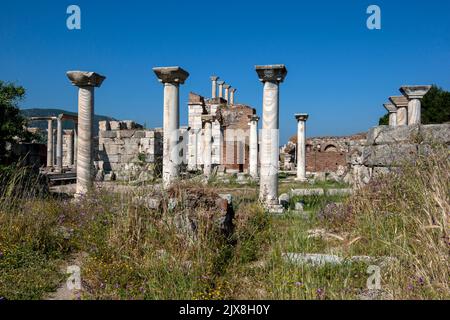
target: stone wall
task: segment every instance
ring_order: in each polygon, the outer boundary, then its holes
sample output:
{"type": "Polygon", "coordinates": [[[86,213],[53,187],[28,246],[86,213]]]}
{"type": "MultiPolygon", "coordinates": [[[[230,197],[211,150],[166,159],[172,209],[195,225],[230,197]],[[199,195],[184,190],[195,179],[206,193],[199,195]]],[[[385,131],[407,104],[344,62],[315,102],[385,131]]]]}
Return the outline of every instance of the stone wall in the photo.
{"type": "Polygon", "coordinates": [[[162,164],[163,137],[161,129],[146,129],[132,121],[101,121],[99,124],[99,132],[98,151],[96,157],[97,180],[103,179],[107,180],[114,179],[124,181],[145,181],[153,179],[159,174],[162,164]]]}
{"type": "Polygon", "coordinates": [[[432,146],[438,144],[450,146],[450,124],[442,124],[440,125],[418,125],[391,127],[387,126],[380,126],[372,128],[368,133],[367,140],[363,141],[356,141],[351,144],[349,154],[347,160],[351,175],[351,180],[357,188],[369,183],[372,178],[380,174],[388,173],[408,161],[412,161],[420,155],[426,155],[432,146]]]}

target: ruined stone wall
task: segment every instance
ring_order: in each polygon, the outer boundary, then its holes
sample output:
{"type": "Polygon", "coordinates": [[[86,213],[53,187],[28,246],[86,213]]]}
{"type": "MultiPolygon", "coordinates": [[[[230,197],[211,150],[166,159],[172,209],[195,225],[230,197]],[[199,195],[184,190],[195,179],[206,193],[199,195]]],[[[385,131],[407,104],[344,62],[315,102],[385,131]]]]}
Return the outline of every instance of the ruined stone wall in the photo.
{"type": "Polygon", "coordinates": [[[450,146],[450,124],[442,124],[440,125],[418,125],[391,127],[387,126],[380,126],[372,128],[369,132],[366,141],[355,141],[351,144],[347,162],[350,170],[351,180],[355,186],[359,187],[369,183],[372,178],[380,174],[388,173],[408,161],[412,161],[420,155],[426,155],[432,146],[438,144],[450,146]]]}
{"type": "Polygon", "coordinates": [[[162,166],[163,135],[161,129],[148,130],[131,121],[103,121],[99,123],[99,132],[98,151],[96,157],[97,179],[103,179],[107,180],[114,179],[124,181],[143,181],[150,180],[157,176],[162,166]]]}

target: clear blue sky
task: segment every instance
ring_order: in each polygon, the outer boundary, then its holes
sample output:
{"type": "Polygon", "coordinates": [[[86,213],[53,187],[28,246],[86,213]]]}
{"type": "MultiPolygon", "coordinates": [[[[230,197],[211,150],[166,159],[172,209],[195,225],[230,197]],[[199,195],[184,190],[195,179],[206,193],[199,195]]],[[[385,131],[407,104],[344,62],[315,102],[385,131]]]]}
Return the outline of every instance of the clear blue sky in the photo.
{"type": "Polygon", "coordinates": [[[389,95],[396,95],[401,84],[422,84],[435,83],[450,91],[450,0],[415,1],[411,0],[367,1],[356,0],[338,1],[237,1],[233,0],[223,1],[96,1],[92,0],[54,1],[20,1],[2,1],[0,15],[0,79],[15,82],[27,88],[27,96],[21,107],[56,107],[76,111],[77,93],[65,76],[65,71],[78,69],[98,72],[108,77],[96,94],[96,113],[146,123],[148,127],[162,126],[162,86],[157,82],[151,67],[178,65],[189,71],[191,75],[186,84],[181,87],[181,125],[187,124],[187,99],[189,90],[208,96],[211,92],[209,75],[216,74],[238,89],[236,101],[252,105],[261,114],[262,87],[254,70],[254,65],[284,63],[290,72],[281,87],[280,120],[282,142],[295,133],[296,125],[293,113],[309,112],[308,135],[341,135],[364,131],[377,124],[378,118],[384,114],[383,104],[389,95]],[[66,9],[71,4],[80,5],[82,12],[82,31],[69,31],[66,27],[66,9]],[[366,8],[372,4],[380,5],[382,12],[382,31],[366,29],[366,8]]]}

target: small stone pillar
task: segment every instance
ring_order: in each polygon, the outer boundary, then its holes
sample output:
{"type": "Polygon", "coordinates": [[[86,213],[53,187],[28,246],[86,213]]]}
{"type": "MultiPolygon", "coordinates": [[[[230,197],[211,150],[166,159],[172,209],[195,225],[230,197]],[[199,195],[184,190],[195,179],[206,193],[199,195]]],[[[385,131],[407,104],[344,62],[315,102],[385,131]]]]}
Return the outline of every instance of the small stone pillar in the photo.
{"type": "Polygon", "coordinates": [[[78,123],[75,123],[74,131],[74,147],[73,164],[73,168],[77,169],[77,164],[78,146],[78,123]]]}
{"type": "Polygon", "coordinates": [[[224,94],[224,99],[227,100],[228,105],[229,103],[229,91],[231,87],[230,85],[226,84],[223,86],[225,91],[224,94]]]}
{"type": "Polygon", "coordinates": [[[249,146],[249,172],[250,176],[254,179],[258,179],[258,122],[260,118],[255,115],[251,115],[253,116],[249,116],[250,120],[249,125],[250,125],[249,146]]]}
{"type": "Polygon", "coordinates": [[[80,196],[86,194],[92,186],[93,178],[93,169],[94,165],[93,156],[93,140],[94,136],[93,131],[94,99],[94,87],[100,87],[105,79],[105,77],[93,72],[75,71],[68,71],[67,75],[72,84],[79,88],[78,99],[78,136],[79,140],[77,143],[77,177],[76,196],[80,196]]]}
{"type": "Polygon", "coordinates": [[[189,77],[189,73],[180,67],[176,66],[177,67],[161,67],[153,68],[153,70],[159,80],[164,86],[164,120],[163,151],[163,184],[166,188],[179,177],[179,167],[183,160],[178,149],[179,135],[179,85],[184,84],[185,80],[189,77]]]}
{"type": "Polygon", "coordinates": [[[60,115],[57,119],[57,133],[56,154],[56,171],[61,173],[63,165],[62,161],[63,151],[63,141],[62,143],[63,137],[62,119],[60,115]]]}
{"type": "Polygon", "coordinates": [[[50,119],[48,121],[48,128],[47,147],[47,167],[53,167],[53,121],[54,120],[50,119]]]}
{"type": "Polygon", "coordinates": [[[203,169],[205,177],[209,178],[211,176],[212,168],[212,124],[215,120],[215,117],[212,115],[203,115],[202,117],[202,121],[204,129],[204,144],[203,151],[204,149],[203,159],[204,167],[203,169]]]}
{"type": "Polygon", "coordinates": [[[220,78],[217,76],[211,76],[211,78],[210,78],[212,82],[212,94],[211,96],[213,99],[217,97],[217,80],[220,78]]]}
{"type": "Polygon", "coordinates": [[[230,99],[229,103],[230,105],[234,105],[235,93],[237,89],[233,88],[231,89],[230,90],[230,99]]]}
{"type": "Polygon", "coordinates": [[[278,199],[278,182],[279,160],[279,84],[284,81],[287,71],[285,65],[268,65],[264,66],[256,66],[256,71],[260,80],[264,84],[263,103],[263,117],[261,145],[260,191],[260,201],[271,211],[278,212],[281,210],[278,199]]]}
{"type": "Polygon", "coordinates": [[[401,126],[408,125],[408,100],[406,97],[402,96],[393,96],[388,99],[392,102],[391,103],[397,108],[397,126],[401,126]]]}
{"type": "Polygon", "coordinates": [[[385,109],[389,112],[389,126],[394,127],[398,126],[397,125],[397,108],[394,104],[390,103],[385,103],[387,104],[384,104],[385,109]]]}
{"type": "Polygon", "coordinates": [[[67,160],[69,167],[71,167],[73,166],[74,156],[74,130],[70,130],[69,133],[69,137],[67,153],[67,160]]]}
{"type": "Polygon", "coordinates": [[[306,174],[306,122],[308,118],[308,114],[296,114],[295,117],[298,123],[297,142],[297,181],[307,181],[306,174]]]}
{"type": "Polygon", "coordinates": [[[421,100],[428,92],[431,88],[431,86],[401,86],[400,91],[408,100],[408,124],[410,125],[421,124],[421,100]]]}
{"type": "Polygon", "coordinates": [[[223,87],[225,83],[224,81],[218,81],[217,84],[218,84],[219,92],[219,98],[223,98],[223,87]]]}

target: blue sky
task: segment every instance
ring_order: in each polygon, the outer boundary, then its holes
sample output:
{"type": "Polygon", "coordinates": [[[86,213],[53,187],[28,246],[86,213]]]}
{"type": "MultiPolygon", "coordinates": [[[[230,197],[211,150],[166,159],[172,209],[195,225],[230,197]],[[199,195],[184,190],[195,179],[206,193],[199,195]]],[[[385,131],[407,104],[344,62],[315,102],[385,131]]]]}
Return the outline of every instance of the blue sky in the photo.
{"type": "Polygon", "coordinates": [[[190,77],[180,91],[181,125],[187,124],[187,98],[190,91],[209,96],[211,91],[209,75],[216,74],[237,89],[236,101],[252,105],[261,115],[262,87],[254,70],[254,65],[284,63],[289,73],[280,91],[280,122],[282,142],[297,131],[293,113],[309,112],[308,135],[342,135],[365,131],[376,124],[384,112],[382,105],[388,96],[398,94],[400,85],[435,83],[450,91],[450,0],[414,1],[410,0],[366,1],[357,0],[304,2],[300,1],[185,1],[96,1],[92,0],[52,1],[2,1],[0,15],[0,79],[23,85],[27,90],[27,97],[21,106],[25,108],[38,107],[63,108],[76,112],[77,92],[64,75],[67,70],[96,71],[108,77],[96,95],[96,113],[144,123],[149,127],[162,126],[162,86],[157,82],[151,67],[179,65],[191,73],[190,77]],[[66,8],[72,4],[80,5],[82,13],[82,31],[71,31],[66,28],[66,8]],[[382,30],[368,30],[366,8],[372,4],[380,6],[382,14],[382,30]]]}

